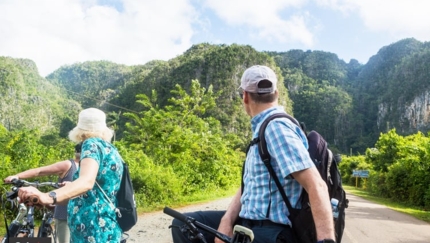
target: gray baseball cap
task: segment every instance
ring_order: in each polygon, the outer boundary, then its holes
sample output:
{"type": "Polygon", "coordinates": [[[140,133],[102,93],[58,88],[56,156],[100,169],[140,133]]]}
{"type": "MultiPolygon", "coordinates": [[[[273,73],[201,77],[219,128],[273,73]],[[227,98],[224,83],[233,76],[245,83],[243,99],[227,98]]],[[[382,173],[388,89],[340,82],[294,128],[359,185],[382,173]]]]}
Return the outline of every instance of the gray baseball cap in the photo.
{"type": "Polygon", "coordinates": [[[272,69],[266,66],[260,65],[255,65],[245,70],[242,76],[240,88],[247,92],[252,93],[261,93],[259,94],[268,93],[274,93],[277,89],[277,79],[276,75],[272,69]],[[259,81],[266,80],[272,83],[271,87],[258,87],[259,81]]]}

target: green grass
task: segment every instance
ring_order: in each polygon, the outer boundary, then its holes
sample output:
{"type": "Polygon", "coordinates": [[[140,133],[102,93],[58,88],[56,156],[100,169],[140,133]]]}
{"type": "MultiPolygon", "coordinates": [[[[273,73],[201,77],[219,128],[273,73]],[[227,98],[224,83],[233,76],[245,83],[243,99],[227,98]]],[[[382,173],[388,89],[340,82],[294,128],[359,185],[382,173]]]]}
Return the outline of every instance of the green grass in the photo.
{"type": "Polygon", "coordinates": [[[344,188],[346,192],[363,198],[368,200],[385,206],[396,211],[398,211],[412,216],[416,218],[430,223],[430,211],[427,211],[416,207],[412,207],[403,203],[395,202],[391,199],[383,198],[373,195],[363,189],[354,187],[354,186],[343,185],[344,188]]]}

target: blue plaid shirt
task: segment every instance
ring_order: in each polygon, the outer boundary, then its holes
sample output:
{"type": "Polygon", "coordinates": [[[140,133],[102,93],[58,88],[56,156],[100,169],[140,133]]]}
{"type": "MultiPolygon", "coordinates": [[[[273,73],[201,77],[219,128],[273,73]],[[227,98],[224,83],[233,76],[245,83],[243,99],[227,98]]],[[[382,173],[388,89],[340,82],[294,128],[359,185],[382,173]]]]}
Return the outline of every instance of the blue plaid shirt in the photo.
{"type": "MultiPolygon", "coordinates": [[[[268,150],[271,156],[271,164],[285,190],[286,194],[294,208],[299,208],[298,199],[303,189],[301,185],[289,175],[294,172],[300,171],[315,166],[307,152],[308,145],[306,137],[300,128],[294,124],[287,118],[277,118],[269,123],[266,129],[265,134],[268,150]]],[[[246,219],[261,220],[269,219],[273,222],[291,225],[288,217],[289,213],[287,208],[278,189],[267,168],[264,164],[259,154],[257,145],[252,145],[248,153],[246,159],[244,173],[244,186],[241,201],[242,206],[239,216],[246,219]]],[[[251,123],[253,134],[253,138],[258,137],[258,133],[260,126],[266,118],[273,114],[284,112],[283,107],[279,106],[267,109],[251,119],[251,123]]]]}

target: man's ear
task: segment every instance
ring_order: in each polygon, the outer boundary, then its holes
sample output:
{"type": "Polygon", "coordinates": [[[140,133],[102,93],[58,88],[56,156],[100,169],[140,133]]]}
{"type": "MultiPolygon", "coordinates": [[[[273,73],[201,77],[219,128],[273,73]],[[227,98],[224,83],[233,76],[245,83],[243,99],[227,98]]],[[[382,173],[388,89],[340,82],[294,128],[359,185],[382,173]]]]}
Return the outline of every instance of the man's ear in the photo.
{"type": "Polygon", "coordinates": [[[249,104],[250,100],[250,97],[248,92],[244,91],[243,92],[243,101],[245,104],[249,104]]]}

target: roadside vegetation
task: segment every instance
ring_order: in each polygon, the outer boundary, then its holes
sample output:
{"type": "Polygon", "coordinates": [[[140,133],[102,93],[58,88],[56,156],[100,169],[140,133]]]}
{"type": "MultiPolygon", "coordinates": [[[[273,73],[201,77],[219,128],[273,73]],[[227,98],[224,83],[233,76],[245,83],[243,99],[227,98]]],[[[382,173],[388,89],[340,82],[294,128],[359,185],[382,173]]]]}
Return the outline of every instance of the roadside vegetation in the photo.
{"type": "Polygon", "coordinates": [[[404,136],[397,134],[395,128],[386,133],[382,133],[379,138],[374,147],[366,150],[365,155],[353,156],[345,156],[339,166],[343,180],[343,184],[356,186],[371,195],[377,197],[386,199],[392,202],[410,206],[425,211],[430,211],[430,137],[420,132],[412,135],[404,136]],[[369,171],[369,178],[357,178],[353,176],[353,170],[365,170],[369,171]]]}

